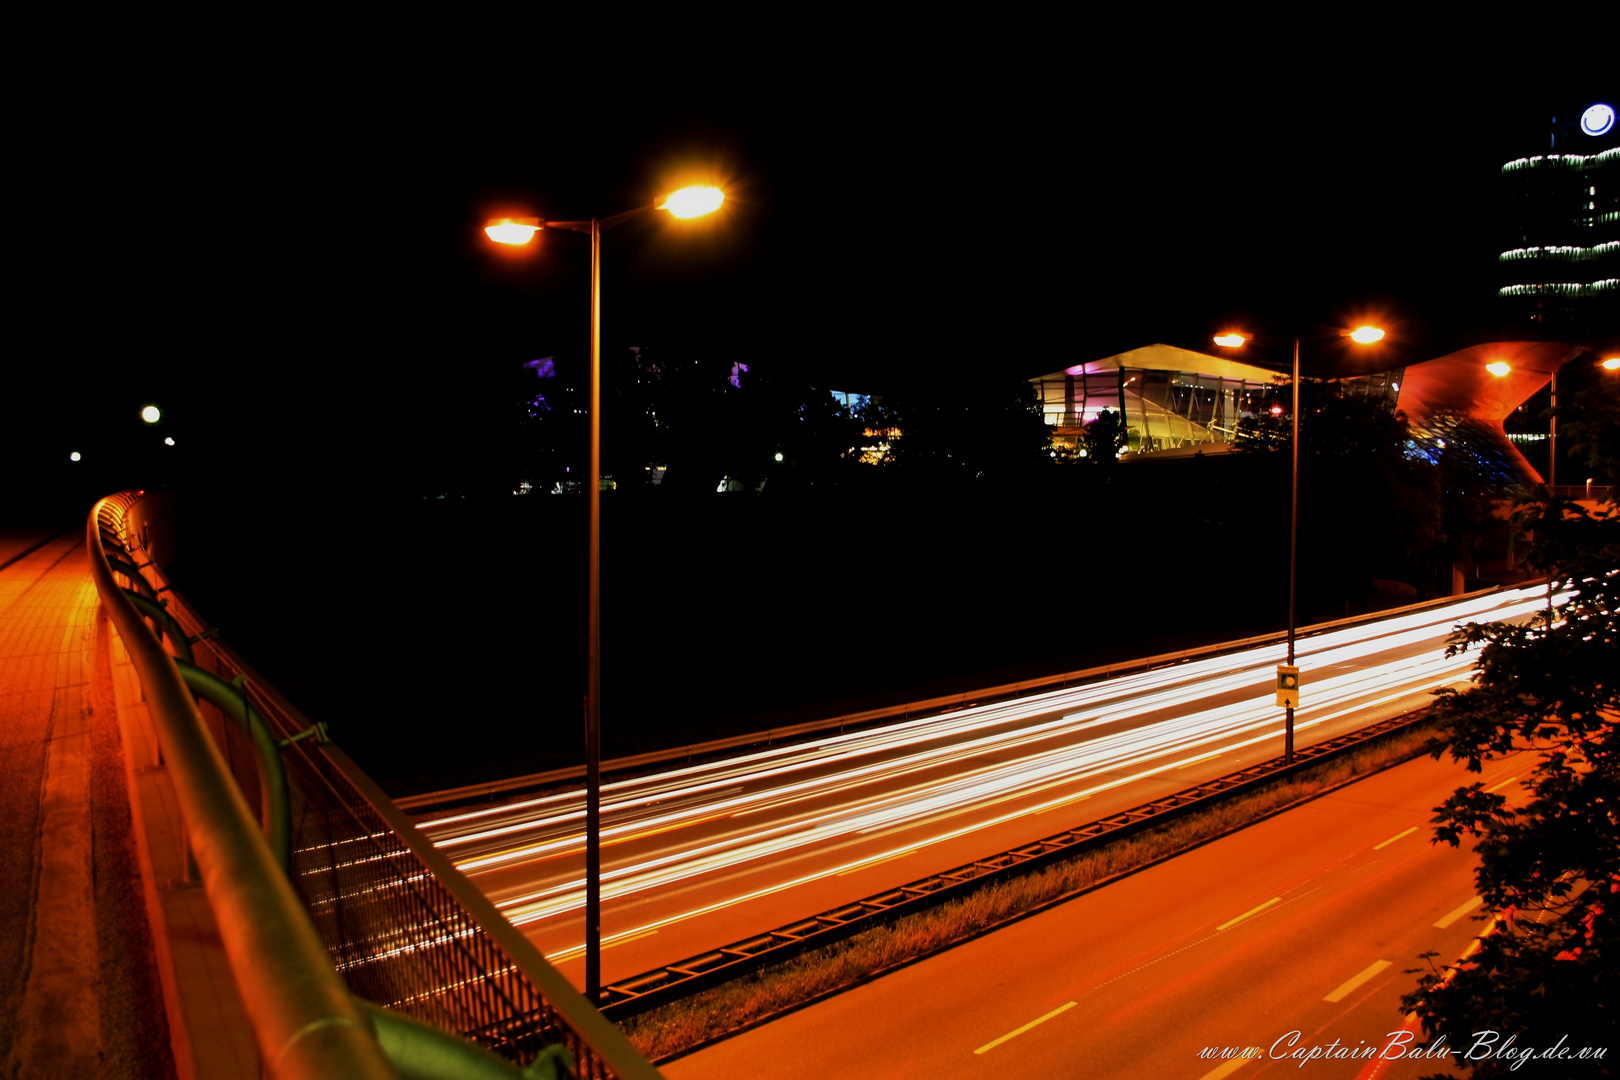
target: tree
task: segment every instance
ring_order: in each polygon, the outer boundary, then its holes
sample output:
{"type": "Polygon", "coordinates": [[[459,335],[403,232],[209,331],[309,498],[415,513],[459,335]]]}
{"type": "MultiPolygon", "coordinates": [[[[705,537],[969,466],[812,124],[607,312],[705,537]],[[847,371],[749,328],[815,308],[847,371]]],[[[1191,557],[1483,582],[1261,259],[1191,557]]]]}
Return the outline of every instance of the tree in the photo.
{"type": "MultiPolygon", "coordinates": [[[[1355,393],[1339,382],[1305,379],[1300,385],[1300,536],[1311,538],[1301,561],[1307,599],[1325,609],[1329,596],[1347,606],[1370,592],[1373,577],[1415,581],[1434,578],[1438,547],[1446,540],[1440,469],[1421,456],[1410,452],[1411,439],[1406,418],[1380,400],[1355,393]]],[[[1234,449],[1256,456],[1273,475],[1273,490],[1286,490],[1292,424],[1289,415],[1262,408],[1257,416],[1243,420],[1234,449]]],[[[1474,512],[1472,503],[1452,515],[1460,539],[1472,524],[1462,511],[1474,512]]],[[[1286,387],[1278,387],[1279,399],[1286,400],[1286,387]]]]}
{"type": "Polygon", "coordinates": [[[859,415],[865,430],[883,433],[891,447],[885,463],[912,477],[949,482],[1004,481],[1028,476],[1051,465],[1051,440],[1035,386],[1022,378],[983,376],[967,381],[954,380],[920,384],[872,398],[859,415]]]}
{"type": "Polygon", "coordinates": [[[1116,464],[1120,453],[1128,444],[1128,431],[1121,413],[1115,410],[1103,410],[1096,419],[1086,424],[1082,434],[1082,442],[1085,453],[1085,460],[1094,464],[1108,466],[1116,464]]]}
{"type": "Polygon", "coordinates": [[[1560,406],[1556,411],[1559,419],[1564,422],[1564,431],[1570,457],[1585,464],[1598,484],[1620,484],[1620,395],[1612,384],[1614,376],[1599,372],[1599,384],[1577,388],[1567,406],[1560,406]]]}
{"type": "MultiPolygon", "coordinates": [[[[1433,970],[1403,1002],[1456,1050],[1473,1045],[1473,1033],[1489,1030],[1516,1036],[1518,1047],[1545,1048],[1565,1037],[1569,1046],[1606,1046],[1620,1053],[1620,990],[1615,977],[1620,883],[1620,603],[1620,512],[1612,502],[1592,514],[1542,492],[1536,500],[1517,507],[1515,524],[1532,532],[1527,562],[1550,578],[1548,612],[1528,622],[1470,624],[1457,632],[1448,653],[1480,650],[1474,686],[1465,692],[1441,690],[1435,711],[1445,728],[1431,747],[1479,773],[1485,760],[1522,750],[1540,755],[1525,784],[1530,800],[1521,808],[1509,808],[1504,794],[1487,792],[1479,782],[1457,789],[1437,811],[1437,839],[1457,846],[1465,836],[1476,841],[1476,886],[1498,921],[1473,959],[1448,980],[1433,970]]],[[[1512,1062],[1494,1059],[1472,1062],[1475,1078],[1510,1074],[1512,1062]]],[[[1611,1075],[1613,1060],[1594,1064],[1580,1075],[1611,1075]]]]}
{"type": "Polygon", "coordinates": [[[1454,569],[1466,574],[1494,524],[1493,511],[1496,501],[1489,487],[1479,479],[1472,465],[1460,448],[1450,447],[1442,451],[1438,465],[1442,493],[1440,526],[1442,534],[1434,549],[1434,565],[1431,574],[1442,581],[1449,578],[1454,569]]]}

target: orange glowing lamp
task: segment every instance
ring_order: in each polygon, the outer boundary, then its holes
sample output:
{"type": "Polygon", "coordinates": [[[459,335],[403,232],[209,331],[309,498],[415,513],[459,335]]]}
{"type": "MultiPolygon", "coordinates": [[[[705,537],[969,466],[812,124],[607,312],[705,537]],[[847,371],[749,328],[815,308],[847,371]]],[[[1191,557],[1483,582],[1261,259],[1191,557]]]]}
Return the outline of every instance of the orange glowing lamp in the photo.
{"type": "Polygon", "coordinates": [[[1490,372],[1493,376],[1502,377],[1508,374],[1511,370],[1511,366],[1507,363],[1498,359],[1486,365],[1486,370],[1490,372]]]}
{"type": "Polygon", "coordinates": [[[718,209],[724,201],[724,194],[719,188],[706,185],[698,185],[680,189],[667,196],[656,208],[666,210],[678,218],[693,218],[705,215],[718,209]]]}
{"type": "Polygon", "coordinates": [[[1379,328],[1371,326],[1361,326],[1352,331],[1348,336],[1357,343],[1364,344],[1376,343],[1385,337],[1385,331],[1379,328]]]}
{"type": "Polygon", "coordinates": [[[1234,348],[1243,346],[1247,340],[1243,334],[1233,332],[1217,335],[1212,339],[1216,345],[1228,348],[1234,348]]]}
{"type": "Polygon", "coordinates": [[[1606,358],[1602,362],[1602,367],[1607,370],[1611,371],[1620,370],[1620,356],[1606,358]]]}
{"type": "Polygon", "coordinates": [[[544,225],[539,217],[511,217],[490,219],[485,228],[486,235],[494,242],[512,245],[527,244],[544,225]]]}

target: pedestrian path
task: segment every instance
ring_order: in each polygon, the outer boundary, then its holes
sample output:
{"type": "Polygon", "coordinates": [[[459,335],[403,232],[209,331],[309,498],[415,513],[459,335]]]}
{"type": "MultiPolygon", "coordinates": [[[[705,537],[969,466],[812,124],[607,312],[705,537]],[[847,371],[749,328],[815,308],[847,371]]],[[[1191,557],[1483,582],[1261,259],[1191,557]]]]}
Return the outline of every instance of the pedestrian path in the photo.
{"type": "Polygon", "coordinates": [[[128,799],[110,696],[95,687],[98,622],[97,595],[88,571],[82,530],[40,530],[34,537],[9,529],[0,546],[0,1075],[72,1077],[163,1075],[168,1070],[161,998],[154,976],[128,827],[128,799]]]}

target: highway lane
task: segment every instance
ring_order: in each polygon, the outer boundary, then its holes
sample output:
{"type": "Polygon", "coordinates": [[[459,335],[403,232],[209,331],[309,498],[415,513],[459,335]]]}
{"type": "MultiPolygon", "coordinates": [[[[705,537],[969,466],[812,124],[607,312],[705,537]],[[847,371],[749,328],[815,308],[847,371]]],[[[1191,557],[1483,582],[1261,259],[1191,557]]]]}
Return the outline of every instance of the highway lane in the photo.
{"type": "MultiPolygon", "coordinates": [[[[767,1080],[842,1075],[885,1077],[1063,1076],[1153,1078],[1358,1077],[1370,1065],[1365,1059],[1298,1061],[1287,1055],[1314,1047],[1380,1051],[1404,1020],[1398,1000],[1414,986],[1419,954],[1434,950],[1442,963],[1460,955],[1481,928],[1472,850],[1430,843],[1432,810],[1456,785],[1476,779],[1458,766],[1422,758],[1364,780],[1084,896],[664,1066],[669,1079],[746,1076],[767,1080]],[[1259,1047],[1263,1056],[1246,1062],[1200,1059],[1206,1048],[1259,1047]]],[[[1533,758],[1523,754],[1488,766],[1483,780],[1518,801],[1533,758]]],[[[1444,1061],[1396,1061],[1378,1071],[1378,1080],[1400,1080],[1444,1070],[1444,1061]]]]}
{"type": "MultiPolygon", "coordinates": [[[[840,736],[836,735],[604,785],[604,979],[612,981],[1081,823],[1273,756],[1281,750],[1282,713],[1273,703],[1274,669],[1284,650],[1275,644],[840,736]]],[[[1298,650],[1305,695],[1296,723],[1301,746],[1426,703],[1432,688],[1466,679],[1472,658],[1444,658],[1444,641],[1458,620],[1525,617],[1543,609],[1546,594],[1533,589],[1500,594],[1304,638],[1298,650]]],[[[425,816],[419,825],[568,976],[582,982],[583,792],[572,790],[475,811],[425,816]]]]}

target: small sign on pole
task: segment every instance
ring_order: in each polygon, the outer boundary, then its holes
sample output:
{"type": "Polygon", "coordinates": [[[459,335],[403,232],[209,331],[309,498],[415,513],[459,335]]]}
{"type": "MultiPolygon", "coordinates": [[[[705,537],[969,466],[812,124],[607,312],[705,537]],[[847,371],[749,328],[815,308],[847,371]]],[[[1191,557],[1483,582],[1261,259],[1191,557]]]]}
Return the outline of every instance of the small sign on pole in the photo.
{"type": "Polygon", "coordinates": [[[1279,663],[1277,670],[1276,705],[1297,709],[1299,705],[1299,667],[1279,663]]]}

